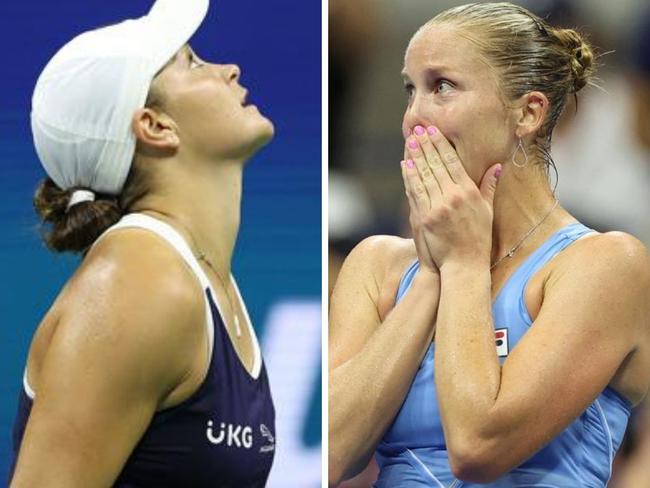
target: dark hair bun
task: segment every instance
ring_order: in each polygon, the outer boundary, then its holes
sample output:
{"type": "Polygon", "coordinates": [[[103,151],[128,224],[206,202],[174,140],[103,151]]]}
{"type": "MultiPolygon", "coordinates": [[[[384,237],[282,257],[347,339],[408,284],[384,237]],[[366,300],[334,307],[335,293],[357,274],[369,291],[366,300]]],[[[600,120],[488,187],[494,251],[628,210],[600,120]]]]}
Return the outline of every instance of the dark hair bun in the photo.
{"type": "Polygon", "coordinates": [[[78,203],[66,211],[69,202],[74,189],[63,190],[56,185],[52,179],[47,178],[41,182],[35,193],[34,204],[36,211],[41,218],[44,224],[50,224],[49,228],[44,228],[42,234],[43,239],[48,248],[57,252],[65,252],[82,253],[109,227],[118,221],[123,214],[115,199],[97,195],[97,200],[78,203]]]}

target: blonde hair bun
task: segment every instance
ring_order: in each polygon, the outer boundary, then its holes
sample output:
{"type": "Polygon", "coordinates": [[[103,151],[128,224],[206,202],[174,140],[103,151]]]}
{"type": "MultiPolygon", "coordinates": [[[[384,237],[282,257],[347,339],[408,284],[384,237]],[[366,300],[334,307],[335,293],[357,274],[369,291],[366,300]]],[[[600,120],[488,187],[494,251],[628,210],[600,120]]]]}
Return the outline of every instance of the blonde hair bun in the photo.
{"type": "Polygon", "coordinates": [[[574,93],[577,92],[587,85],[594,72],[594,68],[593,64],[594,54],[591,48],[580,33],[573,29],[552,29],[551,32],[565,48],[569,52],[571,63],[571,69],[574,80],[574,93]]]}

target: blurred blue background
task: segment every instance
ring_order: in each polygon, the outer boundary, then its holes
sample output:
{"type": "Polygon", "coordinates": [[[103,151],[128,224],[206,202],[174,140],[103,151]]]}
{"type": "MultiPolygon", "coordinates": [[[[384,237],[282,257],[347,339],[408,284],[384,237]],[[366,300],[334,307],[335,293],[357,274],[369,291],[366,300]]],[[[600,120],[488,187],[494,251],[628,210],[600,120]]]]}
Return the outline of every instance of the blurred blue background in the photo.
{"type": "MultiPolygon", "coordinates": [[[[242,225],[235,256],[234,269],[265,354],[278,415],[278,448],[269,486],[296,487],[320,486],[321,404],[321,311],[321,3],[280,0],[256,2],[212,1],[210,13],[191,43],[200,56],[214,62],[235,62],[242,68],[242,84],[250,90],[250,98],[276,125],[276,139],[252,160],[245,171],[242,225]]],[[[146,14],[152,0],[63,0],[56,2],[39,0],[26,2],[7,1],[0,4],[0,42],[2,53],[0,85],[0,263],[3,279],[0,285],[0,357],[3,363],[0,378],[0,479],[5,480],[11,451],[10,434],[28,346],[35,328],[78,262],[76,257],[55,255],[47,251],[39,237],[36,217],[31,204],[32,193],[44,174],[34,150],[29,127],[30,100],[35,81],[50,57],[67,41],[85,30],[146,14]]]]}

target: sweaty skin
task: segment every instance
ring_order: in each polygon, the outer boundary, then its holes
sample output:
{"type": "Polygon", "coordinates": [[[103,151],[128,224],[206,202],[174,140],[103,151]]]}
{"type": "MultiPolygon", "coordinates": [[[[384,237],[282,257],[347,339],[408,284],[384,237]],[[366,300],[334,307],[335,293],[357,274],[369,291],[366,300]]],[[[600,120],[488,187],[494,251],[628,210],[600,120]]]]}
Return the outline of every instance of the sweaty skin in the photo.
{"type": "Polygon", "coordinates": [[[577,241],[540,269],[530,280],[523,297],[534,324],[501,368],[495,352],[491,302],[515,269],[554,232],[577,220],[560,206],[549,213],[555,202],[543,165],[532,153],[525,168],[514,167],[512,157],[520,139],[527,148],[533,143],[550,107],[546,95],[537,91],[505,103],[500,97],[496,76],[471,42],[444,24],[418,31],[407,48],[403,73],[408,96],[402,127],[406,142],[403,174],[409,205],[413,242],[379,235],[363,241],[346,260],[331,299],[329,400],[330,478],[332,485],[362,469],[400,406],[434,330],[436,345],[435,372],[443,425],[452,471],[457,478],[480,483],[494,480],[530,456],[576,418],[608,384],[636,405],[647,393],[650,382],[650,262],[646,248],[632,236],[618,232],[588,236],[577,241]],[[410,291],[390,313],[399,278],[416,256],[423,265],[410,291]],[[512,256],[489,268],[548,215],[512,256]]]}
{"type": "MultiPolygon", "coordinates": [[[[78,488],[112,485],[156,412],[181,403],[197,390],[207,373],[209,348],[203,288],[175,250],[157,236],[143,229],[118,229],[108,234],[87,254],[38,327],[27,360],[27,378],[36,395],[24,435],[11,487],[78,488]]],[[[245,326],[239,336],[235,331],[235,316],[245,317],[244,308],[229,277],[232,255],[240,223],[242,173],[245,162],[273,137],[274,125],[253,106],[246,106],[246,90],[239,82],[239,66],[203,62],[186,44],[153,80],[151,88],[162,101],[162,106],[141,108],[132,116],[132,129],[138,141],[134,163],[151,184],[149,192],[134,203],[130,211],[144,213],[172,225],[197,255],[203,253],[213,266],[199,261],[216,294],[231,342],[244,367],[250,371],[254,361],[253,337],[245,326]]]]}

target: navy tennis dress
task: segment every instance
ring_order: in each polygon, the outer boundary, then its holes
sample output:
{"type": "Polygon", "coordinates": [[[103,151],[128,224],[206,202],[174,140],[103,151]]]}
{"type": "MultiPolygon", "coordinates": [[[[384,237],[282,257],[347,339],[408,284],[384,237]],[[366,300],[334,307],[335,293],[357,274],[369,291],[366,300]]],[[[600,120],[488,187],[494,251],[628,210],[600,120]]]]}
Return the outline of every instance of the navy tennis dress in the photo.
{"type": "MultiPolygon", "coordinates": [[[[207,375],[200,387],[186,400],[180,404],[156,413],[143,436],[132,452],[114,485],[120,488],[168,487],[252,488],[264,487],[270,471],[275,451],[275,415],[266,371],[248,313],[244,308],[247,323],[254,342],[255,358],[253,370],[249,372],[242,364],[227,334],[216,297],[207,278],[183,238],[169,225],[143,214],[129,214],[103,234],[100,238],[113,229],[131,227],[145,228],[159,235],[177,250],[202,284],[205,294],[208,334],[212,347],[207,375]]],[[[34,396],[25,373],[24,387],[20,395],[17,415],[13,430],[14,456],[11,472],[12,476],[20,445],[29,416],[34,396]]],[[[240,301],[241,296],[232,276],[230,276],[240,301]]]]}

